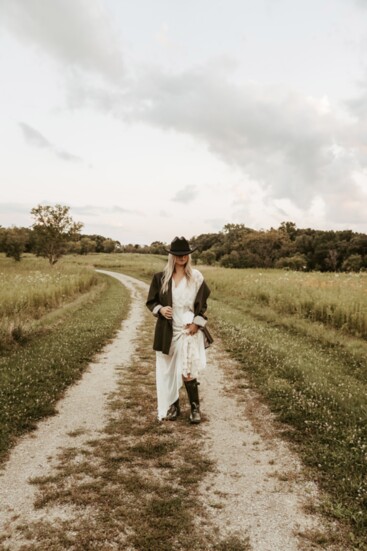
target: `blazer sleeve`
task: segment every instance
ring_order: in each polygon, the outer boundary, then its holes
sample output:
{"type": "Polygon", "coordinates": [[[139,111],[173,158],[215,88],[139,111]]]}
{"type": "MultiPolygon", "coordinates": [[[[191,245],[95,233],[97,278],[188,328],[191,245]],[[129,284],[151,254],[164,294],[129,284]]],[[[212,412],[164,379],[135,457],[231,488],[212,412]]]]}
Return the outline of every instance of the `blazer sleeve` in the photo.
{"type": "Polygon", "coordinates": [[[205,313],[207,309],[207,299],[211,293],[209,288],[204,280],[199,289],[195,301],[194,308],[194,312],[195,316],[192,322],[201,327],[205,327],[207,320],[205,313]]]}
{"type": "Polygon", "coordinates": [[[161,278],[161,272],[153,276],[151,284],[149,289],[148,296],[146,303],[146,305],[151,312],[157,317],[159,316],[159,311],[162,306],[159,299],[160,288],[161,278]]]}

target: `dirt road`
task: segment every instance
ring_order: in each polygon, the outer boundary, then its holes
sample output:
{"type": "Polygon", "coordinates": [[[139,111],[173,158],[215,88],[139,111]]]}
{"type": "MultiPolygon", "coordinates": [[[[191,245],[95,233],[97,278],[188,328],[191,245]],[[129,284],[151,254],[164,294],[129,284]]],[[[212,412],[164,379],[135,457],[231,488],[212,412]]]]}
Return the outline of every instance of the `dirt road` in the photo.
{"type": "MultiPolygon", "coordinates": [[[[242,537],[248,536],[251,548],[257,551],[287,551],[312,548],[307,535],[322,528],[319,520],[305,512],[304,505],[317,501],[317,489],[303,478],[301,466],[296,456],[280,437],[272,416],[253,391],[248,389],[239,396],[234,383],[239,372],[238,367],[225,351],[218,338],[208,353],[208,366],[200,387],[205,422],[200,425],[205,452],[217,467],[203,479],[200,495],[209,519],[208,530],[214,529],[222,536],[238,535],[242,537]]],[[[131,310],[116,337],[89,367],[78,384],[70,388],[58,406],[58,414],[40,423],[37,431],[20,439],[0,475],[0,528],[4,543],[13,551],[22,544],[16,526],[41,519],[45,512],[33,507],[36,489],[28,480],[54,470],[60,450],[83,442],[102,431],[108,415],[108,395],[116,389],[117,381],[133,352],[132,342],[142,321],[147,285],[128,276],[111,272],[103,272],[117,278],[130,289],[132,296],[131,310]]],[[[246,381],[242,380],[241,387],[246,386],[246,381]]]]}

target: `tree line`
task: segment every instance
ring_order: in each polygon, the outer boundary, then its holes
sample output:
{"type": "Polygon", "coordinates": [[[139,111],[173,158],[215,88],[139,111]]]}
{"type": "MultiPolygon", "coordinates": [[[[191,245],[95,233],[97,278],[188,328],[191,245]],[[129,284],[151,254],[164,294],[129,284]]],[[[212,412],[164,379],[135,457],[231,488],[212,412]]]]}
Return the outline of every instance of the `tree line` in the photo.
{"type": "MultiPolygon", "coordinates": [[[[194,262],[212,265],[218,265],[230,268],[279,268],[302,271],[330,271],[334,272],[343,271],[367,271],[367,235],[350,230],[336,231],[331,230],[327,231],[308,228],[304,229],[297,228],[295,223],[289,221],[281,223],[280,227],[267,230],[256,230],[249,228],[242,224],[226,224],[221,232],[203,234],[190,238],[190,244],[198,249],[192,254],[194,262]]],[[[140,247],[134,252],[158,254],[164,254],[167,247],[165,243],[155,241],[150,246],[140,247]]]]}
{"type": "Polygon", "coordinates": [[[70,215],[70,207],[58,204],[54,206],[46,205],[39,205],[31,210],[34,222],[31,228],[19,227],[4,228],[0,226],[0,251],[17,261],[21,260],[23,253],[30,253],[47,258],[52,266],[65,254],[86,254],[94,252],[113,253],[121,250],[121,242],[99,235],[87,235],[81,233],[83,223],[74,221],[70,215]]]}
{"type": "MultiPolygon", "coordinates": [[[[303,271],[367,271],[367,235],[349,230],[335,231],[331,230],[299,229],[293,221],[282,222],[279,227],[268,230],[255,230],[247,227],[243,224],[226,224],[221,232],[203,234],[190,238],[190,244],[198,249],[192,254],[194,263],[202,263],[232,268],[279,268],[303,271]]],[[[0,251],[19,261],[24,252],[46,257],[53,266],[63,254],[76,254],[126,252],[146,254],[165,254],[169,244],[156,240],[149,245],[130,244],[123,245],[118,241],[98,235],[81,234],[82,223],[74,221],[70,215],[70,207],[59,205],[54,206],[39,205],[31,210],[34,222],[31,228],[0,228],[0,251]]]]}
{"type": "Polygon", "coordinates": [[[278,229],[262,230],[258,231],[247,227],[242,224],[226,224],[222,232],[210,234],[202,234],[190,240],[191,244],[198,247],[197,255],[200,260],[208,264],[218,264],[222,266],[233,268],[281,268],[306,271],[359,271],[367,270],[367,235],[349,230],[335,231],[331,230],[327,231],[308,228],[304,229],[297,228],[294,222],[282,222],[278,229]]]}

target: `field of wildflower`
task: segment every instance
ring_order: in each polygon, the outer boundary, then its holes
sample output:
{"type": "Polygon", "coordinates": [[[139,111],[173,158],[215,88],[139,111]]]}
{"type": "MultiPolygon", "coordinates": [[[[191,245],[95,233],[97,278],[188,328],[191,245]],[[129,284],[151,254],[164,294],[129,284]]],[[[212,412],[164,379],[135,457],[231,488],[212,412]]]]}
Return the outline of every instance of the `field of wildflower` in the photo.
{"type": "MultiPolygon", "coordinates": [[[[292,440],[304,462],[325,492],[322,511],[346,525],[346,549],[367,549],[367,280],[367,274],[302,273],[278,270],[229,269],[199,265],[212,291],[208,306],[209,324],[222,339],[228,350],[239,360],[241,367],[238,377],[239,389],[243,375],[262,394],[284,425],[284,435],[292,440]]],[[[165,257],[121,254],[100,256],[89,260],[113,270],[127,273],[149,282],[153,273],[162,269],[165,263],[165,257]]]]}
{"type": "Polygon", "coordinates": [[[20,262],[14,262],[14,260],[1,255],[0,260],[0,348],[26,339],[43,324],[38,322],[48,313],[61,307],[90,291],[99,281],[94,271],[88,268],[61,262],[52,268],[46,259],[36,258],[32,256],[27,256],[20,262]]]}
{"type": "Polygon", "coordinates": [[[3,329],[0,353],[0,460],[4,457],[16,436],[33,429],[40,418],[54,413],[56,402],[68,386],[77,380],[93,357],[112,336],[128,313],[129,305],[129,293],[119,282],[101,274],[97,274],[90,268],[65,263],[49,268],[43,260],[29,257],[19,263],[9,262],[4,258],[0,259],[1,282],[0,295],[3,329]],[[17,328],[18,334],[9,334],[10,327],[17,328]]]}
{"type": "Polygon", "coordinates": [[[313,272],[307,273],[282,270],[263,270],[255,269],[241,270],[212,267],[206,267],[202,270],[210,283],[214,296],[224,297],[233,304],[243,302],[252,307],[257,306],[268,307],[280,315],[290,315],[341,330],[342,332],[367,339],[367,273],[323,273],[313,272]]]}
{"type": "MultiPolygon", "coordinates": [[[[212,290],[212,300],[225,300],[226,304],[246,306],[252,310],[258,307],[262,309],[267,308],[282,316],[288,315],[340,330],[342,334],[348,334],[367,339],[367,273],[343,273],[297,272],[285,270],[237,269],[198,265],[197,268],[202,271],[212,290]]],[[[156,255],[134,254],[91,254],[83,257],[75,257],[71,260],[82,265],[88,264],[106,269],[119,271],[139,277],[149,283],[154,273],[163,269],[167,257],[156,255]]]]}
{"type": "MultiPolygon", "coordinates": [[[[238,386],[243,376],[262,394],[284,425],[284,434],[292,440],[304,462],[325,492],[323,507],[324,513],[345,523],[349,549],[367,549],[367,274],[301,273],[278,270],[229,269],[199,265],[212,291],[208,306],[209,323],[228,349],[239,361],[238,386]]],[[[44,265],[37,264],[40,259],[27,259],[19,265],[0,258],[0,272],[8,274],[1,280],[2,313],[8,324],[3,326],[1,335],[4,342],[17,341],[16,347],[5,347],[0,358],[0,452],[6,450],[13,436],[31,427],[35,420],[52,411],[55,399],[65,387],[78,377],[91,355],[113,331],[127,310],[128,297],[122,286],[94,273],[90,268],[99,267],[132,275],[149,283],[152,274],[163,269],[166,258],[154,255],[124,254],[94,255],[66,257],[60,265],[60,276],[44,265]],[[64,313],[50,332],[32,333],[32,329],[59,311],[64,313]],[[16,337],[28,332],[38,337],[24,341],[16,337]],[[11,285],[22,280],[25,285],[11,285]]]]}

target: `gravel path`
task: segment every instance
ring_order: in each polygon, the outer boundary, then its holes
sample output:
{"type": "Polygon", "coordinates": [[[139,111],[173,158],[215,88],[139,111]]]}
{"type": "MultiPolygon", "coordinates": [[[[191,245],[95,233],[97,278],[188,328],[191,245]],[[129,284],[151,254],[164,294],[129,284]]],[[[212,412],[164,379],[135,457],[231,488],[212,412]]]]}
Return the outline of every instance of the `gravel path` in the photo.
{"type": "Polygon", "coordinates": [[[37,488],[28,481],[35,477],[44,476],[51,468],[61,449],[81,444],[95,436],[104,426],[108,415],[107,405],[108,395],[115,390],[119,374],[119,370],[130,358],[133,352],[132,341],[135,336],[136,328],[142,320],[144,305],[141,300],[141,291],[146,289],[146,285],[125,275],[99,270],[100,272],[112,275],[128,287],[132,294],[131,310],[128,317],[123,323],[113,342],[105,347],[103,351],[88,368],[78,383],[68,389],[64,397],[57,406],[58,414],[39,423],[37,430],[21,438],[11,453],[9,460],[0,474],[0,533],[15,533],[17,524],[41,519],[45,513],[41,510],[35,510],[33,504],[37,488]],[[80,433],[77,437],[71,434],[80,433]]]}
{"type": "MultiPolygon", "coordinates": [[[[205,477],[200,494],[207,512],[210,525],[215,526],[222,538],[236,534],[241,537],[249,536],[252,549],[256,551],[291,551],[306,547],[296,534],[300,531],[319,527],[317,520],[304,512],[302,507],[309,498],[315,500],[317,493],[313,485],[302,480],[301,467],[296,456],[277,435],[276,425],[268,411],[252,391],[245,390],[246,401],[240,401],[232,382],[239,371],[235,361],[231,360],[218,339],[208,352],[208,366],[200,388],[205,419],[199,429],[203,432],[205,450],[218,467],[205,477]]],[[[28,482],[30,478],[44,475],[51,470],[61,449],[83,443],[101,430],[106,422],[108,395],[115,390],[119,371],[133,354],[132,342],[138,325],[142,321],[147,285],[131,277],[112,272],[102,271],[120,280],[132,292],[131,311],[114,340],[89,367],[78,384],[70,388],[58,406],[58,414],[40,423],[37,431],[20,439],[0,475],[0,531],[9,535],[8,542],[16,541],[16,527],[18,523],[30,522],[42,518],[43,512],[33,508],[36,487],[28,482]],[[69,433],[81,433],[75,437],[69,433]]]]}
{"type": "Polygon", "coordinates": [[[201,382],[202,408],[208,421],[202,424],[205,437],[205,448],[210,458],[215,461],[216,469],[205,478],[200,491],[210,520],[219,527],[222,537],[238,536],[243,539],[247,533],[252,548],[256,551],[294,551],[300,549],[316,549],[315,545],[298,535],[322,530],[320,520],[304,512],[304,504],[317,501],[317,489],[313,483],[304,479],[301,465],[296,455],[278,435],[279,430],[267,406],[262,403],[254,391],[247,388],[246,379],[241,377],[241,391],[235,388],[235,379],[242,372],[239,365],[225,351],[222,343],[218,339],[208,352],[208,367],[201,382]]]}

